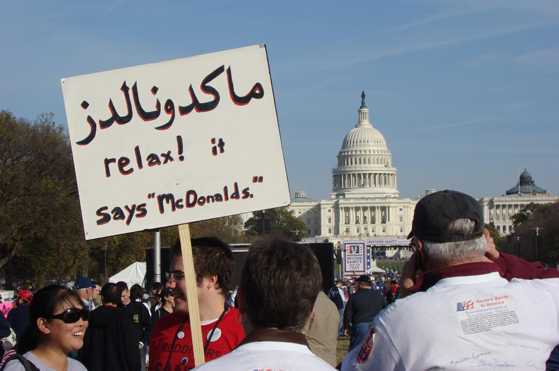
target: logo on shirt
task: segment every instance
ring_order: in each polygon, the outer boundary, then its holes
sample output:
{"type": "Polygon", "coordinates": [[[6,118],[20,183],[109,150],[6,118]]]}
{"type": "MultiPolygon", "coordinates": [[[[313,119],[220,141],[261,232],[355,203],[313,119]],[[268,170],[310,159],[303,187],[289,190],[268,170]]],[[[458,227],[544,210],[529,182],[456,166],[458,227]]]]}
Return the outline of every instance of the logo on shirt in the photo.
{"type": "Polygon", "coordinates": [[[374,328],[370,328],[368,335],[359,352],[356,361],[357,359],[357,364],[361,364],[366,362],[371,354],[373,350],[374,344],[374,328]]]}
{"type": "Polygon", "coordinates": [[[471,300],[465,300],[467,301],[459,302],[457,304],[457,312],[470,310],[473,309],[474,309],[474,302],[471,300]]]}

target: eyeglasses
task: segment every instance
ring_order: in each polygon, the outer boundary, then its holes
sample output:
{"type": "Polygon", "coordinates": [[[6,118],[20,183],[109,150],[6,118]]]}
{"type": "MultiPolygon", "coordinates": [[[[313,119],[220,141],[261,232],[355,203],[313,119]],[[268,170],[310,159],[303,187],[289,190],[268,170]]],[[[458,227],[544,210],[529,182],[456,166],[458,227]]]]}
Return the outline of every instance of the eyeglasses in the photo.
{"type": "Polygon", "coordinates": [[[63,321],[63,322],[68,324],[77,322],[80,318],[85,321],[88,321],[89,317],[89,311],[86,309],[70,308],[59,314],[50,316],[50,319],[58,319],[63,321]]]}
{"type": "Polygon", "coordinates": [[[167,280],[172,279],[173,279],[176,281],[182,280],[186,277],[185,276],[184,272],[179,270],[175,270],[175,271],[168,272],[166,275],[167,280]]]}

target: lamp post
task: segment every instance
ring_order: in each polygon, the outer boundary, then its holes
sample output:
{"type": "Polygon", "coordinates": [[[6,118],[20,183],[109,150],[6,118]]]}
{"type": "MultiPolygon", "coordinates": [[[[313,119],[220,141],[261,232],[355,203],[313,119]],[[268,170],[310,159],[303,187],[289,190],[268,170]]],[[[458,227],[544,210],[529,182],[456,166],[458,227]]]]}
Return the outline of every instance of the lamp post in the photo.
{"type": "Polygon", "coordinates": [[[540,232],[544,229],[536,225],[535,230],[536,235],[535,248],[535,258],[537,262],[539,259],[539,240],[540,232]]]}

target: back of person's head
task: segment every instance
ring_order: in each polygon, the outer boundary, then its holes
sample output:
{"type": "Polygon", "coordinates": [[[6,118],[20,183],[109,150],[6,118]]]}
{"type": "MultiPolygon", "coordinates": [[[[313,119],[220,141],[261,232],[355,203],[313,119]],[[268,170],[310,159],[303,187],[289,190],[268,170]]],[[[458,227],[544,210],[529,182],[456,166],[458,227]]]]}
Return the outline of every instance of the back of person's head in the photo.
{"type": "MultiPolygon", "coordinates": [[[[217,283],[223,295],[233,289],[232,278],[234,263],[233,255],[228,244],[217,238],[212,237],[193,238],[191,241],[194,264],[198,284],[200,284],[203,278],[217,276],[217,283]]],[[[180,240],[177,240],[173,249],[173,254],[176,259],[182,256],[180,240]]]]}
{"type": "Polygon", "coordinates": [[[243,270],[239,289],[242,294],[242,301],[241,306],[253,326],[257,328],[274,328],[297,331],[303,328],[312,311],[317,296],[322,286],[322,278],[321,271],[318,261],[312,251],[303,245],[277,239],[259,243],[250,248],[243,270]]]}
{"type": "Polygon", "coordinates": [[[66,287],[58,285],[49,285],[39,290],[34,294],[29,307],[29,323],[22,337],[18,341],[16,351],[21,354],[34,349],[48,336],[40,331],[37,324],[39,319],[51,319],[57,309],[66,303],[70,303],[71,306],[78,305],[82,305],[79,295],[74,291],[66,287]]]}
{"type": "Polygon", "coordinates": [[[101,291],[102,303],[105,304],[113,304],[118,306],[122,305],[121,298],[121,291],[116,283],[107,283],[102,287],[101,291]]]}
{"type": "Polygon", "coordinates": [[[485,252],[486,244],[483,235],[483,215],[480,204],[472,197],[457,191],[446,190],[433,193],[426,196],[419,201],[415,209],[412,230],[408,238],[413,237],[422,241],[426,257],[433,264],[439,266],[449,265],[469,259],[477,259],[482,258],[485,252]]]}
{"type": "Polygon", "coordinates": [[[134,284],[130,289],[130,296],[131,300],[135,301],[142,300],[143,298],[144,291],[142,287],[138,284],[134,284]]]}
{"type": "Polygon", "coordinates": [[[371,287],[373,283],[369,275],[362,275],[358,277],[356,281],[358,283],[359,287],[365,288],[369,288],[371,287]]]}

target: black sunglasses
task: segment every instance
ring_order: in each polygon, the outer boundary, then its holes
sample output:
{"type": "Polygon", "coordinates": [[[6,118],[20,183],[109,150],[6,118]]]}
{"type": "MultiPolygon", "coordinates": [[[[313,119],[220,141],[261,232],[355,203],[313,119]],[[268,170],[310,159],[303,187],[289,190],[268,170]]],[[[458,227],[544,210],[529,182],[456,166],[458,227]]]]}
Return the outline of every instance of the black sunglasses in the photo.
{"type": "Polygon", "coordinates": [[[85,321],[88,321],[89,317],[89,310],[86,309],[70,308],[59,314],[51,316],[50,319],[58,319],[63,321],[63,322],[68,324],[77,322],[80,318],[85,321]]]}

